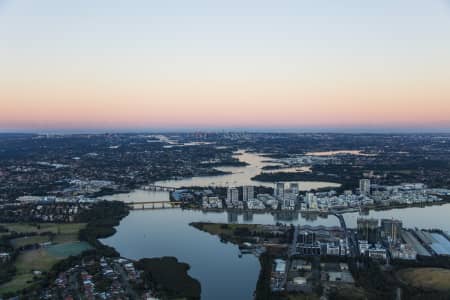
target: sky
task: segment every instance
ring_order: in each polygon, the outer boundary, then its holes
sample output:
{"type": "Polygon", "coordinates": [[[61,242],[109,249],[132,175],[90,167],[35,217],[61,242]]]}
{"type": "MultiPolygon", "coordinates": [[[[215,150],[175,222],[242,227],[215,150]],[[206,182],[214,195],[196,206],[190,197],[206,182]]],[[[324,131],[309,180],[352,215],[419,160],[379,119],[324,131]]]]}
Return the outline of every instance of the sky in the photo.
{"type": "Polygon", "coordinates": [[[338,129],[378,128],[434,130],[450,130],[450,0],[383,0],[371,1],[349,0],[317,0],[313,1],[291,0],[235,0],[93,1],[89,0],[63,1],[58,0],[22,1],[0,0],[0,131],[24,131],[66,129],[120,129],[125,130],[163,128],[195,129],[228,128],[275,128],[292,129],[319,128],[338,129]]]}

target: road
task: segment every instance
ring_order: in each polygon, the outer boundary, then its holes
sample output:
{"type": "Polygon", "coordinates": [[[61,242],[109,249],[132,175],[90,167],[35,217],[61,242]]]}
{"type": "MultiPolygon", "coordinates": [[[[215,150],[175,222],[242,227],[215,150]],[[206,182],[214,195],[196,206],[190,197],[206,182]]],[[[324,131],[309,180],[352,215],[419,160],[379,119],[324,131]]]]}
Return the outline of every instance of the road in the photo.
{"type": "Polygon", "coordinates": [[[344,237],[347,242],[350,252],[350,256],[354,257],[358,255],[359,253],[354,235],[349,234],[348,230],[346,226],[345,220],[342,214],[335,213],[334,215],[337,217],[340,223],[340,225],[344,232],[344,237]]]}
{"type": "Polygon", "coordinates": [[[296,247],[298,238],[299,230],[300,225],[296,225],[294,228],[293,239],[292,237],[292,242],[288,249],[288,256],[286,262],[286,268],[285,273],[283,277],[283,279],[280,285],[284,289],[286,286],[287,281],[288,273],[291,267],[291,257],[297,253],[296,247]]]}
{"type": "Polygon", "coordinates": [[[292,257],[296,252],[296,247],[298,238],[299,230],[299,225],[298,225],[294,227],[294,232],[292,242],[288,252],[288,258],[290,259],[291,255],[292,257]]]}

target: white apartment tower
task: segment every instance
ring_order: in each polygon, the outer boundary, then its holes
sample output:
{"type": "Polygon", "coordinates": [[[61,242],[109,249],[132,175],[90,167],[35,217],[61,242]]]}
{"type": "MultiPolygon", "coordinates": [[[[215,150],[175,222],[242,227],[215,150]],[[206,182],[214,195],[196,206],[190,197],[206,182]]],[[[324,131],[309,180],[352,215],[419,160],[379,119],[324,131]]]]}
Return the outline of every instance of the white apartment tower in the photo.
{"type": "Polygon", "coordinates": [[[364,195],[370,195],[371,184],[369,179],[360,179],[359,184],[360,193],[364,195]]]}
{"type": "Polygon", "coordinates": [[[227,191],[227,201],[233,203],[237,203],[239,200],[239,192],[237,188],[235,187],[229,187],[227,191]]]}
{"type": "Polygon", "coordinates": [[[255,198],[254,187],[255,186],[244,186],[242,187],[243,191],[243,201],[246,202],[249,200],[253,199],[255,198]]]}

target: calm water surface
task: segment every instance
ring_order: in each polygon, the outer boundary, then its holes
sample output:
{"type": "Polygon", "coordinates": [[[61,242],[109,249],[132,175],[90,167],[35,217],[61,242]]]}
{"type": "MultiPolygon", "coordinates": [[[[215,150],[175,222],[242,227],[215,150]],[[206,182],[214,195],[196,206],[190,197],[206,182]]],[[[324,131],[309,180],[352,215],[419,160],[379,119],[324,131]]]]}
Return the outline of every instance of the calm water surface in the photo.
{"type": "MultiPolygon", "coordinates": [[[[113,236],[102,241],[102,242],[115,248],[122,256],[134,259],[138,259],[146,257],[153,257],[172,256],[177,257],[179,261],[188,263],[191,267],[189,274],[200,281],[202,288],[202,299],[214,300],[243,299],[251,299],[257,282],[260,268],[258,259],[252,255],[245,255],[239,259],[239,250],[237,246],[220,242],[219,238],[191,227],[189,223],[196,221],[206,221],[226,223],[230,221],[263,224],[273,224],[276,220],[280,221],[294,217],[300,218],[297,214],[273,216],[269,214],[255,214],[252,218],[248,215],[228,214],[224,212],[216,213],[175,209],[160,209],[162,210],[133,211],[123,220],[117,228],[117,233],[113,236]]],[[[295,223],[318,225],[338,225],[337,218],[331,217],[327,219],[320,219],[308,221],[300,219],[291,222],[295,223]]]]}
{"type": "MultiPolygon", "coordinates": [[[[168,180],[155,182],[157,185],[161,185],[174,187],[191,186],[236,186],[249,185],[273,187],[274,183],[261,182],[251,180],[251,178],[261,173],[263,167],[269,165],[278,165],[277,163],[269,162],[270,158],[264,157],[258,154],[245,152],[240,150],[236,156],[240,160],[249,164],[249,165],[242,167],[221,167],[216,169],[233,173],[228,175],[215,176],[195,177],[178,180],[168,180]]],[[[340,184],[330,182],[308,181],[303,181],[299,183],[298,181],[300,190],[304,191],[326,187],[339,187],[340,184]]],[[[297,171],[297,168],[288,168],[284,169],[276,170],[278,172],[288,172],[297,171]]],[[[298,171],[307,171],[310,169],[306,167],[307,168],[298,168],[298,171]]],[[[274,171],[266,171],[270,173],[274,171]]]]}
{"type": "MultiPolygon", "coordinates": [[[[241,300],[251,299],[256,285],[260,268],[258,259],[252,255],[245,255],[239,259],[239,251],[237,246],[220,242],[219,238],[200,231],[190,226],[190,222],[206,221],[226,223],[242,223],[273,224],[277,222],[300,224],[335,226],[339,224],[335,216],[330,216],[326,218],[304,217],[298,213],[256,214],[241,214],[221,212],[217,213],[177,209],[132,211],[129,216],[123,219],[117,229],[116,234],[101,241],[115,248],[122,256],[134,259],[149,257],[176,256],[179,261],[187,263],[191,266],[189,274],[200,281],[202,288],[202,299],[211,300],[226,300],[230,299],[241,300]]],[[[386,218],[398,218],[402,220],[405,227],[438,228],[450,231],[450,204],[421,208],[396,209],[388,211],[372,211],[365,217],[386,218]]],[[[271,164],[263,161],[267,159],[255,154],[243,153],[239,158],[252,164],[245,167],[220,168],[233,172],[233,174],[213,177],[198,177],[182,180],[157,182],[170,186],[209,185],[219,186],[253,184],[260,184],[249,179],[260,172],[263,165],[271,164]]],[[[170,199],[168,192],[137,191],[131,193],[102,197],[111,200],[119,200],[127,202],[152,201],[162,201],[170,199]]],[[[330,186],[330,183],[322,183],[300,182],[303,191],[317,187],[330,186]]],[[[357,212],[343,215],[349,227],[356,227],[357,212]]],[[[264,183],[269,187],[273,184],[264,183]]]]}
{"type": "MultiPolygon", "coordinates": [[[[206,221],[226,223],[231,222],[265,224],[284,223],[335,226],[339,223],[333,215],[326,218],[306,219],[297,213],[273,214],[235,214],[222,212],[218,213],[172,209],[161,210],[132,211],[129,216],[122,220],[115,235],[102,241],[106,244],[115,247],[122,256],[137,259],[148,257],[175,256],[182,262],[188,263],[191,267],[189,274],[201,282],[202,290],[202,299],[214,300],[227,299],[251,299],[258,278],[260,267],[257,258],[251,255],[238,256],[239,252],[237,246],[220,242],[219,238],[189,227],[189,223],[197,221],[206,221]]],[[[371,211],[368,216],[378,218],[398,218],[402,220],[405,227],[434,228],[439,228],[450,231],[450,204],[445,205],[420,208],[397,209],[389,211],[371,211]]],[[[348,227],[355,227],[358,213],[344,214],[348,227]]]]}
{"type": "Polygon", "coordinates": [[[336,151],[329,151],[313,152],[309,152],[304,155],[317,156],[329,156],[341,154],[357,155],[366,156],[370,156],[373,154],[366,154],[359,150],[340,150],[336,151]]]}

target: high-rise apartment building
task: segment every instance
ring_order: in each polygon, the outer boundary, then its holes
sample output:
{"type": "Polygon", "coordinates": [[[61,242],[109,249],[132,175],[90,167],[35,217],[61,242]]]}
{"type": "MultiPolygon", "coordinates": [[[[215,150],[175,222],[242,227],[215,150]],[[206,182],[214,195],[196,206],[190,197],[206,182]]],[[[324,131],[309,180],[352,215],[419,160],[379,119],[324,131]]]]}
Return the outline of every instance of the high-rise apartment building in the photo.
{"type": "Polygon", "coordinates": [[[360,179],[359,184],[360,193],[364,195],[370,195],[371,185],[370,180],[368,179],[360,179]]]}
{"type": "Polygon", "coordinates": [[[244,186],[242,187],[243,191],[243,195],[242,199],[244,202],[248,202],[247,201],[255,198],[254,186],[244,186]]]}
{"type": "Polygon", "coordinates": [[[239,200],[239,192],[237,188],[235,187],[229,187],[227,191],[227,201],[233,203],[237,203],[239,200]]]}
{"type": "Polygon", "coordinates": [[[358,239],[360,240],[364,240],[368,241],[369,244],[376,244],[378,240],[379,234],[378,219],[372,219],[358,218],[357,221],[357,225],[358,239]]]}
{"type": "Polygon", "coordinates": [[[274,195],[278,200],[282,201],[284,198],[285,183],[281,182],[277,182],[279,183],[276,183],[275,191],[275,195],[274,195]]]}
{"type": "Polygon", "coordinates": [[[384,233],[390,240],[390,241],[395,242],[397,241],[401,233],[402,225],[402,221],[393,219],[382,219],[381,222],[381,227],[384,233]]]}

